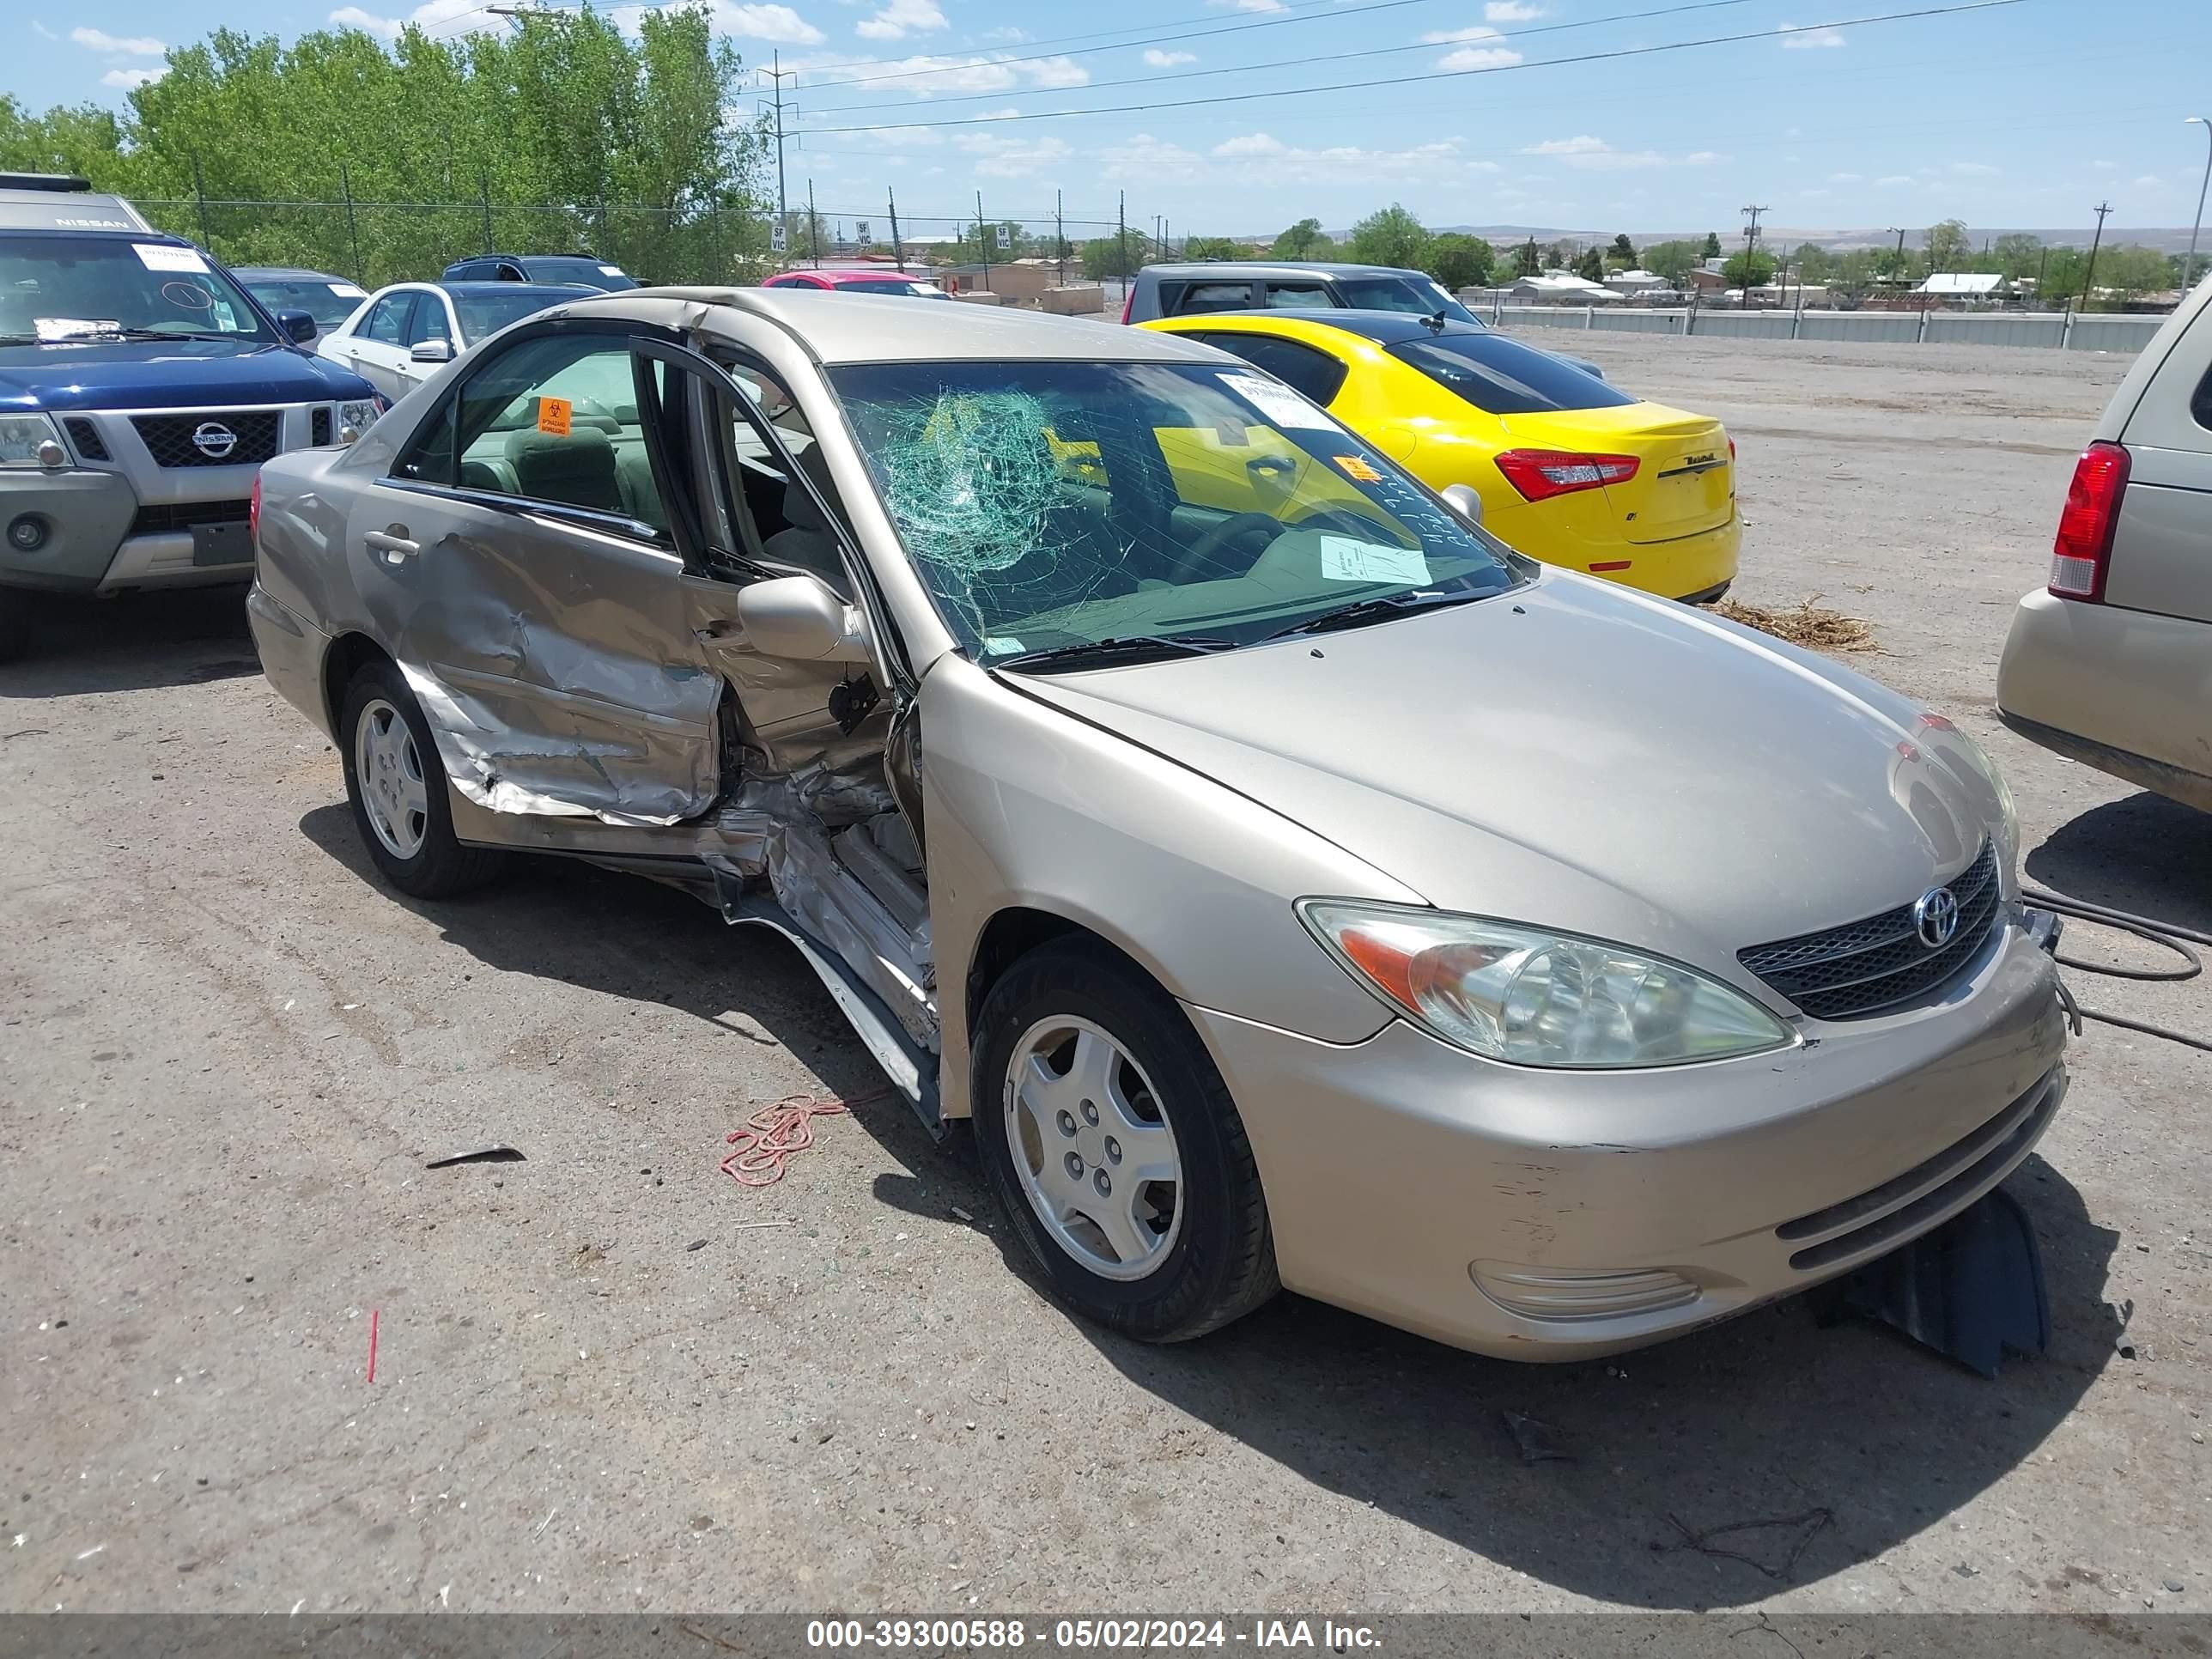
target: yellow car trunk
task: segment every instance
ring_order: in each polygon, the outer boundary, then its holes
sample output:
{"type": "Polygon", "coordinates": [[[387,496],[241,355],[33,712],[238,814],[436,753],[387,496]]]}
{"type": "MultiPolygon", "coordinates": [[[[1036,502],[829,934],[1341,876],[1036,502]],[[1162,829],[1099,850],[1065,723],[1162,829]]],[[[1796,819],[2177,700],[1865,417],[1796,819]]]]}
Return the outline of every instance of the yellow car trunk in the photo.
{"type": "Polygon", "coordinates": [[[1508,447],[1633,456],[1639,465],[1633,478],[1583,493],[1585,500],[1601,496],[1622,539],[1634,545],[1661,542],[1709,531],[1727,523],[1733,509],[1733,469],[1727,434],[1717,420],[1641,401],[1617,407],[1589,409],[1566,413],[1501,417],[1508,447]],[[1574,441],[1562,443],[1562,429],[1571,426],[1574,441]]]}

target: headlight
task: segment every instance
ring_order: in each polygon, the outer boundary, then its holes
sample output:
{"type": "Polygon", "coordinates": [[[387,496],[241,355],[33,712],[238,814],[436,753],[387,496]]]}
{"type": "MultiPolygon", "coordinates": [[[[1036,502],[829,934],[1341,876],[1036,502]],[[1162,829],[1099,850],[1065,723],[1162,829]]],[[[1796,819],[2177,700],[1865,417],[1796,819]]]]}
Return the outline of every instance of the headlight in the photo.
{"type": "Polygon", "coordinates": [[[43,414],[0,414],[0,468],[33,468],[58,464],[68,458],[66,449],[61,444],[59,431],[50,416],[43,414]],[[42,446],[51,443],[62,452],[58,459],[50,460],[39,453],[42,446]]]}
{"type": "Polygon", "coordinates": [[[1568,1068],[1650,1067],[1749,1054],[1791,1044],[1795,1033],[1765,1009],[1728,986],[1687,967],[1597,940],[1469,916],[1356,901],[1308,899],[1297,907],[1307,927],[1354,975],[1430,1033],[1479,1055],[1521,1065],[1568,1068]]]}
{"type": "Polygon", "coordinates": [[[357,433],[366,433],[380,414],[384,406],[381,398],[366,401],[345,402],[337,405],[338,422],[341,428],[351,426],[357,433]]]}

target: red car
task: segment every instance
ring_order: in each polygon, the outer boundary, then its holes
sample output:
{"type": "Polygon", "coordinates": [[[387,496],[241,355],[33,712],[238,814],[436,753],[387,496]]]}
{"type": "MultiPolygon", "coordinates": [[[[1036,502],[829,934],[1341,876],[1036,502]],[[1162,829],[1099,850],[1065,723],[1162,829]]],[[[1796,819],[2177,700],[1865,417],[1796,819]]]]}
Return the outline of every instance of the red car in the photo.
{"type": "Polygon", "coordinates": [[[847,269],[809,269],[782,271],[766,279],[763,287],[796,287],[842,292],[949,300],[951,296],[932,284],[894,270],[874,268],[847,269]]]}

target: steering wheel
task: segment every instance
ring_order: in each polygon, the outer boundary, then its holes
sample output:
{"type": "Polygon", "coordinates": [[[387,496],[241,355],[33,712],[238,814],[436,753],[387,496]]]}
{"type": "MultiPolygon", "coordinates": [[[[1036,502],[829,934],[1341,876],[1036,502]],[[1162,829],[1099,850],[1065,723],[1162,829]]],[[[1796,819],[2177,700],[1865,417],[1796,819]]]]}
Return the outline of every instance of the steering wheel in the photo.
{"type": "Polygon", "coordinates": [[[1178,585],[1193,578],[1195,572],[1236,538],[1257,531],[1263,532],[1271,540],[1286,527],[1277,519],[1263,513],[1248,511],[1236,514],[1201,534],[1184,553],[1176,572],[1178,585]]]}

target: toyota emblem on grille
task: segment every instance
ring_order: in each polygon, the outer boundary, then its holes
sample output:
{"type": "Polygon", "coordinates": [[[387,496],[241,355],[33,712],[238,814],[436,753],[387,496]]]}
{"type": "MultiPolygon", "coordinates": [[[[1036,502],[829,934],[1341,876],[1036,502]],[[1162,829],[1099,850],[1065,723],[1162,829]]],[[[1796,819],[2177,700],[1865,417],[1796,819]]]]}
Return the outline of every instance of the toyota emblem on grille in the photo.
{"type": "Polygon", "coordinates": [[[1960,905],[1948,887],[1937,887],[1924,893],[1913,907],[1914,923],[1920,940],[1930,950],[1939,949],[1948,944],[1956,934],[1960,921],[1960,905]]]}
{"type": "Polygon", "coordinates": [[[210,421],[200,423],[193,431],[191,441],[196,448],[212,459],[221,459],[230,454],[238,443],[237,434],[229,428],[219,422],[210,421]]]}

